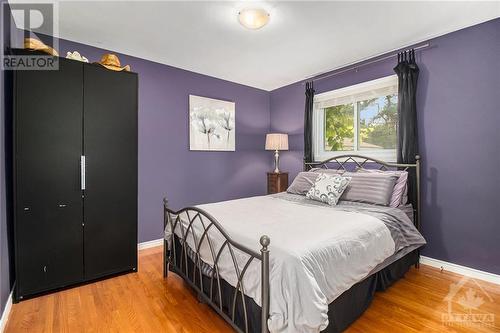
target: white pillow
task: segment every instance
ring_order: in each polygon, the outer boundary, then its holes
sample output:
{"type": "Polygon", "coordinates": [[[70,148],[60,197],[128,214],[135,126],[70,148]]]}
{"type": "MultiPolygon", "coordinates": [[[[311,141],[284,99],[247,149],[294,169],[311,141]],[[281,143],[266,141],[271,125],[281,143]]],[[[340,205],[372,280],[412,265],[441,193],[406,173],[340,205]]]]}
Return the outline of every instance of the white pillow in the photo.
{"type": "Polygon", "coordinates": [[[330,205],[336,205],[340,197],[348,185],[352,177],[344,177],[339,175],[320,173],[316,179],[311,189],[307,192],[306,197],[310,199],[326,203],[330,205]]]}

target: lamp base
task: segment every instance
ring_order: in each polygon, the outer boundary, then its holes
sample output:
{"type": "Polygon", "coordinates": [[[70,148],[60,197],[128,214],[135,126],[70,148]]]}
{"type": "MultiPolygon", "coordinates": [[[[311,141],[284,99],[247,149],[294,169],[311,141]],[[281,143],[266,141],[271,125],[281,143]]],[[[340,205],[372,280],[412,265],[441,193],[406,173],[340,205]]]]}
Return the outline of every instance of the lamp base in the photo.
{"type": "Polygon", "coordinates": [[[277,150],[275,150],[275,166],[274,173],[280,173],[279,166],[279,151],[277,150]]]}

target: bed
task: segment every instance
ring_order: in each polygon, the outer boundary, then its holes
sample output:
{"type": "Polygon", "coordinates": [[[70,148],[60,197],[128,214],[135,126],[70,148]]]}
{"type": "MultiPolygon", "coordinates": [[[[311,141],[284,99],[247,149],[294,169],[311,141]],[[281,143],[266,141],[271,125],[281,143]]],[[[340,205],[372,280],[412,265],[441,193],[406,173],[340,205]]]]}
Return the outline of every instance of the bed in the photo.
{"type": "Polygon", "coordinates": [[[196,292],[200,301],[207,303],[238,332],[341,332],[360,316],[369,305],[376,290],[384,290],[401,277],[413,265],[418,265],[419,249],[426,243],[418,231],[420,224],[420,159],[414,164],[394,164],[357,155],[343,155],[320,162],[306,164],[304,169],[318,168],[344,170],[351,168],[384,170],[395,168],[414,172],[414,185],[417,200],[409,206],[394,208],[354,202],[344,202],[332,207],[296,194],[284,193],[240,199],[185,208],[175,211],[168,207],[168,200],[164,200],[164,221],[165,233],[164,256],[164,277],[171,270],[184,279],[196,292]]]}

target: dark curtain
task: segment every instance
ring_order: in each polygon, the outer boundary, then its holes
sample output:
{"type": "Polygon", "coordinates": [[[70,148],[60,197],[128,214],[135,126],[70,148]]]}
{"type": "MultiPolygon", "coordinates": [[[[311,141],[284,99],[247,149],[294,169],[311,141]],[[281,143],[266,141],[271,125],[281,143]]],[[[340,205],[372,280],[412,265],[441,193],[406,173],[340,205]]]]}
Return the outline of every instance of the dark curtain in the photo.
{"type": "MultiPolygon", "coordinates": [[[[397,163],[414,164],[416,161],[416,155],[418,155],[418,136],[417,121],[416,98],[417,84],[419,73],[419,69],[416,63],[414,49],[402,52],[398,54],[398,63],[394,70],[398,76],[398,113],[399,117],[398,124],[398,135],[397,158],[397,163]]],[[[408,195],[409,199],[415,208],[416,202],[416,190],[413,185],[417,183],[415,182],[416,174],[414,168],[409,170],[408,195]]]]}
{"type": "Polygon", "coordinates": [[[305,92],[306,98],[305,103],[304,126],[304,163],[313,162],[313,145],[312,141],[313,119],[313,106],[314,96],[315,90],[314,92],[313,81],[306,83],[306,88],[305,92]]]}

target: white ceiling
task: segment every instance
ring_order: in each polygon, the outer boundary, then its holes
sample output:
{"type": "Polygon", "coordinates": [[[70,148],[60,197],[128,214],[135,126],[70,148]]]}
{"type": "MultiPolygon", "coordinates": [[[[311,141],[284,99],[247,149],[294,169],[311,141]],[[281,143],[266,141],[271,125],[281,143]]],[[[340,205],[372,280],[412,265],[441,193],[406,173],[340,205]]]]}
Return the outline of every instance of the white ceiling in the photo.
{"type": "Polygon", "coordinates": [[[59,37],[123,53],[263,89],[270,90],[389,51],[495,18],[500,16],[500,2],[415,2],[397,1],[393,2],[325,1],[266,1],[262,2],[204,1],[164,1],[160,2],[130,1],[91,2],[87,1],[59,1],[59,37]],[[262,29],[254,31],[243,28],[237,21],[237,11],[243,7],[265,7],[271,14],[270,23],[262,29]]]}

